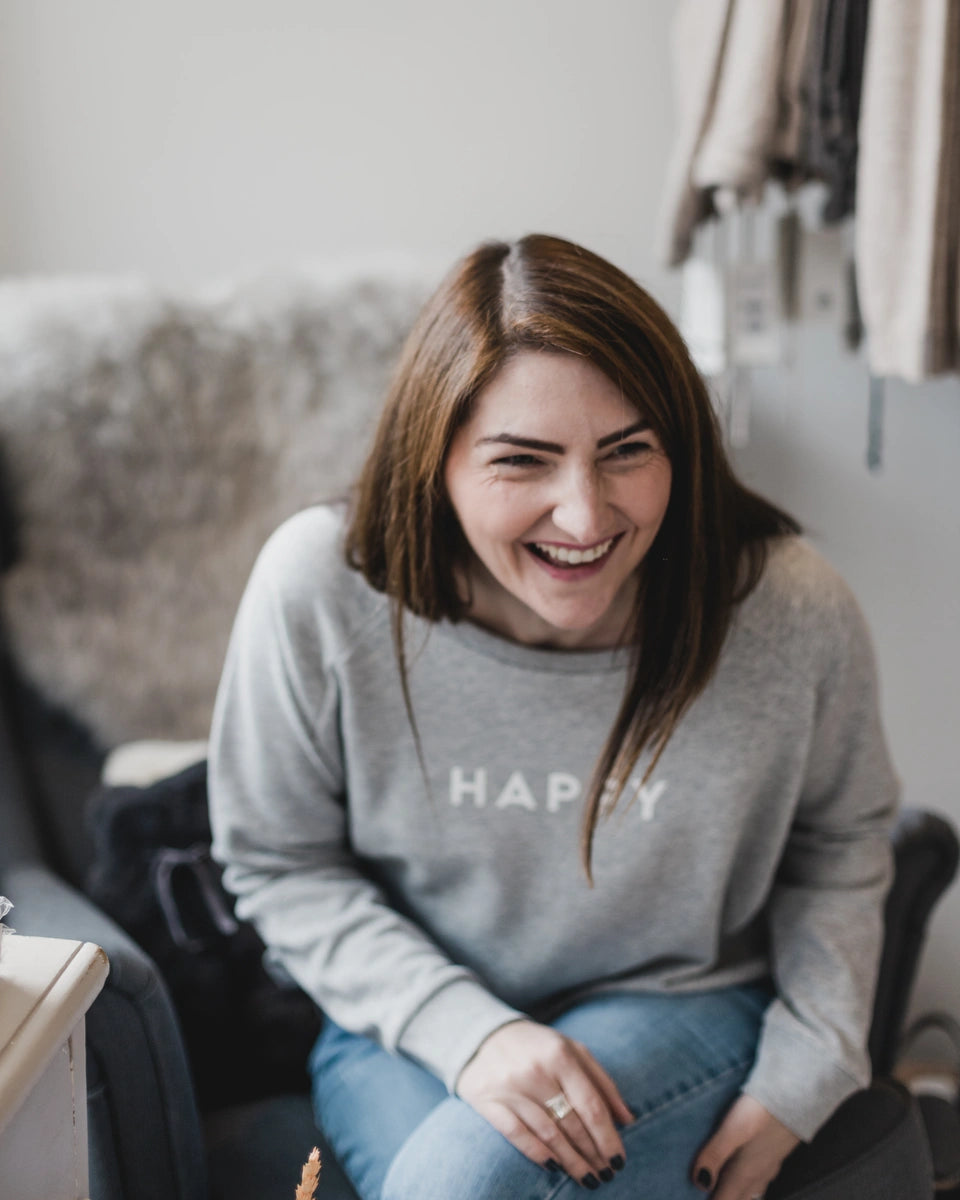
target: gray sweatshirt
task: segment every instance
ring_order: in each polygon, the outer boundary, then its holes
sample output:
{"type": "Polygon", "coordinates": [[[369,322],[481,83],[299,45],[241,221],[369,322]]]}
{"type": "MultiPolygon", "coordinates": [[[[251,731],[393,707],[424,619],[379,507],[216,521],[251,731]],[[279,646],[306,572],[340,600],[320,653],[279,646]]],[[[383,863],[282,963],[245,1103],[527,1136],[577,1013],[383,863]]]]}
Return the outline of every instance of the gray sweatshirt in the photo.
{"type": "Polygon", "coordinates": [[[873,657],[862,617],[845,583],[803,540],[774,543],[764,577],[737,612],[714,678],[683,719],[650,779],[641,786],[643,760],[619,805],[597,828],[591,889],[579,861],[580,801],[624,691],[625,651],[568,652],[516,645],[470,624],[409,622],[410,687],[426,768],[425,779],[403,703],[390,635],[388,602],[343,563],[341,516],[319,506],[295,516],[272,536],[259,557],[239,610],[217,701],[211,741],[210,795],[215,848],[241,917],[253,920],[271,951],[333,1020],[425,1065],[451,1087],[486,1035],[522,1013],[540,1019],[586,995],[612,990],[690,992],[770,977],[776,989],[745,1090],[802,1138],[809,1138],[843,1098],[870,1078],[865,1050],[890,870],[888,831],[897,791],[879,723],[873,657]]]}

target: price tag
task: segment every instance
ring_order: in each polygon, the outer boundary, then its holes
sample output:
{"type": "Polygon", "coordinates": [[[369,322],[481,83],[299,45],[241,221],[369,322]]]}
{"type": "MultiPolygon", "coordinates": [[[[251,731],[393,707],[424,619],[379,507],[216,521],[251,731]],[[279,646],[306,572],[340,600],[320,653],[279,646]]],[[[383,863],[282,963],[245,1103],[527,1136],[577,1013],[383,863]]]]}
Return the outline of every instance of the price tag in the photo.
{"type": "Polygon", "coordinates": [[[781,318],[779,304],[779,282],[772,262],[739,262],[730,268],[730,350],[732,361],[739,366],[762,366],[778,364],[782,358],[781,318]]]}
{"type": "Polygon", "coordinates": [[[682,278],[680,328],[698,370],[707,377],[715,377],[723,373],[727,365],[726,301],[723,271],[714,263],[705,258],[691,257],[683,263],[682,278]]]}

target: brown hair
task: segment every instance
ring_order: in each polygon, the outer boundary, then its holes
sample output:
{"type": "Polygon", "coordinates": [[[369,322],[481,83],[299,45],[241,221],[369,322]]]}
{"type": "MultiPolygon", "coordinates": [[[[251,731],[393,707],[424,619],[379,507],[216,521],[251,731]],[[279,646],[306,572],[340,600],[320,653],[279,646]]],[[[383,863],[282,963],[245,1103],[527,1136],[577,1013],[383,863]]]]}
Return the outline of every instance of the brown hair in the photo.
{"type": "Polygon", "coordinates": [[[707,391],[676,328],[656,302],[628,276],[598,256],[568,241],[545,235],[529,235],[514,243],[491,242],[480,246],[454,268],[422,310],[402,353],[371,450],[356,487],[346,542],[348,562],[393,601],[393,627],[402,687],[415,733],[403,641],[403,613],[407,610],[430,621],[463,619],[466,606],[457,587],[458,570],[469,562],[469,550],[442,483],[444,464],[454,434],[468,418],[473,400],[509,357],[531,348],[584,355],[608,376],[649,421],[672,465],[671,495],[661,528],[643,563],[632,640],[633,660],[620,710],[598,760],[585,803],[581,852],[589,876],[593,837],[600,813],[619,797],[642,752],[652,750],[648,778],[680,718],[707,683],[717,663],[735,606],[756,585],[765,564],[766,539],[799,530],[795,520],[737,482],[729,465],[707,391]]]}

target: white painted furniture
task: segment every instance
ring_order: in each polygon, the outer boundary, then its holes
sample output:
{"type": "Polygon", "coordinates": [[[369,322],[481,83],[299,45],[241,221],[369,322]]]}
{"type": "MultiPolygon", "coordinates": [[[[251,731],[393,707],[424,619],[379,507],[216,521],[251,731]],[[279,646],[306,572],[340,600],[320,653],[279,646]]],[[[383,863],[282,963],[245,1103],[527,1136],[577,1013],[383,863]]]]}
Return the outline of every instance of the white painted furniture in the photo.
{"type": "Polygon", "coordinates": [[[87,1200],[88,1172],[84,1015],[104,984],[109,969],[105,952],[93,944],[57,939],[28,937],[5,933],[0,942],[0,1192],[4,1200],[87,1200]]]}

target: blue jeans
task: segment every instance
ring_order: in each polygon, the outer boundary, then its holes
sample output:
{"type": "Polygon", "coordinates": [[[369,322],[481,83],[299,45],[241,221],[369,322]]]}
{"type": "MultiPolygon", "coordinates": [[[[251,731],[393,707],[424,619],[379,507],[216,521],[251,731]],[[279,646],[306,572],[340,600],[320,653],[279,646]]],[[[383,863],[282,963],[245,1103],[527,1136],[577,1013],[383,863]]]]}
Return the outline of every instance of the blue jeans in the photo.
{"type": "MultiPolygon", "coordinates": [[[[584,1001],[550,1022],[558,1031],[583,1043],[609,1072],[637,1120],[620,1131],[626,1152],[626,1167],[601,1189],[607,1200],[702,1200],[703,1193],[692,1184],[689,1171],[696,1155],[736,1096],[753,1063],[763,1014],[771,996],[768,988],[750,985],[688,995],[609,994],[584,1001]]],[[[327,1020],[310,1057],[316,1121],[362,1200],[572,1200],[586,1191],[563,1172],[550,1172],[523,1156],[469,1105],[449,1093],[436,1077],[413,1062],[387,1052],[365,1037],[349,1034],[327,1020]]]]}

